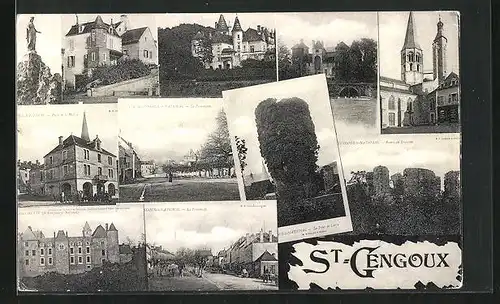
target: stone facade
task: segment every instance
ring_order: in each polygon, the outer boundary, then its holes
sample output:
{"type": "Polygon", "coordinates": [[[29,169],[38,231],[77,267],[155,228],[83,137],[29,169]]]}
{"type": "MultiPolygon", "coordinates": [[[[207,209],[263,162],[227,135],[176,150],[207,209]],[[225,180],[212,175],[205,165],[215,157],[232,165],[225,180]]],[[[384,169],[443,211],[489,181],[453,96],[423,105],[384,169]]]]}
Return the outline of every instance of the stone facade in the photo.
{"type": "Polygon", "coordinates": [[[100,266],[106,262],[116,263],[120,262],[118,232],[113,223],[110,225],[106,224],[105,228],[99,225],[92,231],[86,222],[82,229],[82,235],[73,237],[69,236],[67,232],[60,230],[51,237],[47,237],[40,231],[36,231],[29,227],[20,236],[18,243],[18,250],[22,258],[19,259],[19,271],[21,277],[31,277],[54,271],[63,274],[72,274],[84,272],[100,266]]]}

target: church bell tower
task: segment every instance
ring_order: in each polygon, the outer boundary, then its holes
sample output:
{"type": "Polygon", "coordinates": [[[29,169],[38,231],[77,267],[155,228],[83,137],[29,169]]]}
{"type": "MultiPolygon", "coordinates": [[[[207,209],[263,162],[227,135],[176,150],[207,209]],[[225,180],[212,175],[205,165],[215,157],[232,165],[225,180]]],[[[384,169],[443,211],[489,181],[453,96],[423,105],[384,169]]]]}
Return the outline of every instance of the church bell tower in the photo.
{"type": "Polygon", "coordinates": [[[446,76],[446,56],[447,38],[443,34],[443,27],[444,25],[440,17],[437,26],[437,33],[432,45],[433,55],[433,75],[434,79],[438,79],[438,83],[442,82],[446,76]]]}
{"type": "Polygon", "coordinates": [[[404,44],[401,50],[401,80],[410,85],[418,84],[423,82],[423,53],[421,48],[417,41],[416,29],[413,17],[413,13],[410,12],[408,20],[404,44]]]}

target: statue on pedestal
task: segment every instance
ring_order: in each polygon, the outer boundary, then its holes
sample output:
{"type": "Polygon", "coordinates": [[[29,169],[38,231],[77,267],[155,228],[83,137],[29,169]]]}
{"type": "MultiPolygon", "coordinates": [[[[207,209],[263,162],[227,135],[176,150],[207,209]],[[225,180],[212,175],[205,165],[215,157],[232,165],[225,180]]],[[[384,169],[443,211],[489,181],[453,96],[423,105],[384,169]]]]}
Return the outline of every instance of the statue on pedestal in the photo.
{"type": "Polygon", "coordinates": [[[37,31],[34,24],[34,17],[31,17],[27,27],[26,35],[28,52],[35,52],[36,54],[35,46],[36,48],[36,35],[42,33],[38,31],[37,31]]]}

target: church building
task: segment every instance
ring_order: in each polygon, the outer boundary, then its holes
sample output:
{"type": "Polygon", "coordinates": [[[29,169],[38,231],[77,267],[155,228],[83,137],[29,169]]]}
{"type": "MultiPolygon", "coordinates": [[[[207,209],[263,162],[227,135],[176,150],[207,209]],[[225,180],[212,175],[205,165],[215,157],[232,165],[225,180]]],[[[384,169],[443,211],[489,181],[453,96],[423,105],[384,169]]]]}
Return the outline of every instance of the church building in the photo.
{"type": "Polygon", "coordinates": [[[417,28],[411,11],[408,18],[405,38],[400,54],[401,78],[397,79],[381,76],[379,81],[380,85],[381,123],[382,130],[389,128],[396,128],[414,126],[428,126],[444,124],[453,124],[459,122],[459,77],[455,72],[448,73],[447,68],[447,39],[444,34],[444,25],[440,18],[437,24],[437,32],[432,44],[432,60],[433,64],[432,71],[424,72],[424,53],[417,39],[416,32],[417,28]]]}
{"type": "Polygon", "coordinates": [[[73,198],[77,193],[81,191],[84,199],[88,199],[92,197],[96,194],[108,193],[112,198],[118,198],[118,190],[117,169],[118,165],[116,156],[102,147],[102,143],[97,134],[91,141],[89,134],[85,112],[84,111],[81,136],[70,135],[65,139],[60,135],[58,144],[48,153],[44,157],[43,181],[44,189],[44,194],[59,197],[63,192],[65,198],[73,198]]]}
{"type": "Polygon", "coordinates": [[[205,32],[200,31],[192,38],[191,45],[192,56],[198,58],[203,62],[206,69],[230,69],[241,66],[241,62],[248,59],[263,60],[267,58],[272,60],[274,57],[268,54],[275,54],[275,30],[269,29],[260,25],[256,29],[250,28],[244,31],[237,16],[235,18],[234,25],[232,26],[226,23],[225,17],[221,14],[218,22],[215,22],[215,28],[206,28],[205,32]],[[210,43],[213,57],[211,61],[204,61],[204,53],[206,49],[204,41],[210,43]]]}

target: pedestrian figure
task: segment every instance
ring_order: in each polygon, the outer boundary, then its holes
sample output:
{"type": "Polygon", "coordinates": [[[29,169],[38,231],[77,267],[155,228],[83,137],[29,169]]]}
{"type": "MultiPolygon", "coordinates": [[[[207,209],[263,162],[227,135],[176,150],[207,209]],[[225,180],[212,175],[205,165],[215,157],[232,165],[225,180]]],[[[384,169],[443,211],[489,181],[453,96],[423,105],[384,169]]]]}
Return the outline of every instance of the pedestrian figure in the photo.
{"type": "Polygon", "coordinates": [[[169,172],[168,176],[168,180],[171,184],[172,183],[173,177],[173,176],[172,172],[169,172]]]}
{"type": "Polygon", "coordinates": [[[64,203],[65,201],[65,196],[64,192],[65,191],[61,192],[61,202],[64,203]]]}

